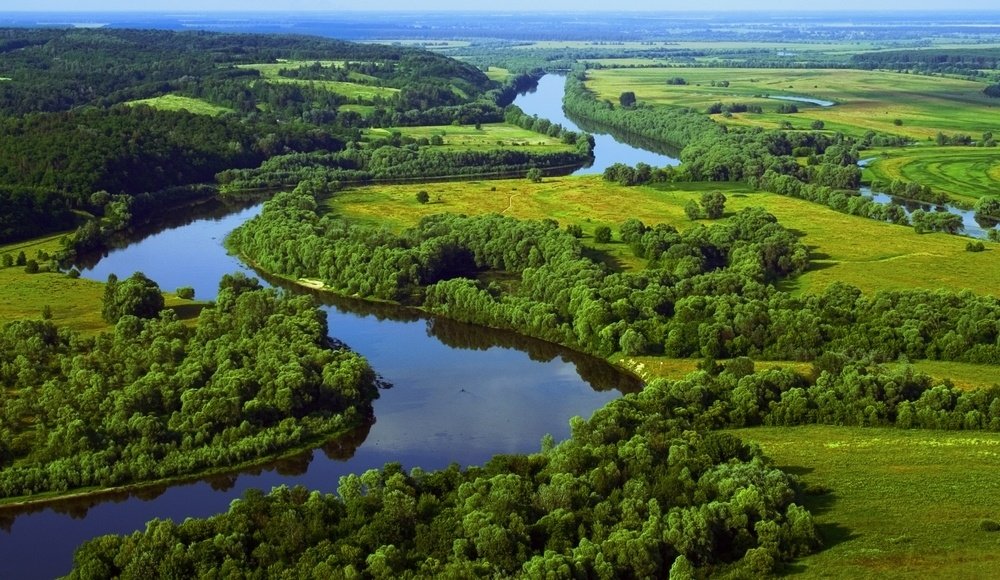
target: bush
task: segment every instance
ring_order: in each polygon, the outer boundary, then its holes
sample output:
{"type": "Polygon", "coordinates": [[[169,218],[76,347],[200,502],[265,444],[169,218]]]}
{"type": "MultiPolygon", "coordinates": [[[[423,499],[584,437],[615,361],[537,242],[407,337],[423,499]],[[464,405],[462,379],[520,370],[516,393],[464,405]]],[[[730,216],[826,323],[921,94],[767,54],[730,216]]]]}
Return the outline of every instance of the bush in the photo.
{"type": "Polygon", "coordinates": [[[175,292],[178,297],[182,299],[188,300],[192,300],[195,296],[195,292],[194,288],[190,287],[178,287],[175,292]]]}
{"type": "Polygon", "coordinates": [[[417,202],[424,204],[429,203],[430,197],[427,191],[422,190],[417,193],[415,197],[417,202]]]}
{"type": "Polygon", "coordinates": [[[577,224],[567,224],[566,229],[567,233],[576,238],[581,238],[583,235],[583,231],[581,226],[577,224]]]}
{"type": "Polygon", "coordinates": [[[24,271],[29,274],[33,274],[38,273],[40,269],[37,261],[33,259],[27,261],[25,265],[24,271]]]}
{"type": "Polygon", "coordinates": [[[610,226],[597,226],[594,231],[594,236],[595,240],[599,243],[609,243],[612,239],[612,232],[610,226]]]}
{"type": "Polygon", "coordinates": [[[1000,523],[993,520],[985,519],[980,521],[980,530],[988,532],[995,532],[1000,531],[1000,523]]]}
{"type": "Polygon", "coordinates": [[[981,252],[985,250],[984,244],[980,241],[971,241],[966,244],[966,251],[971,252],[981,252]]]}

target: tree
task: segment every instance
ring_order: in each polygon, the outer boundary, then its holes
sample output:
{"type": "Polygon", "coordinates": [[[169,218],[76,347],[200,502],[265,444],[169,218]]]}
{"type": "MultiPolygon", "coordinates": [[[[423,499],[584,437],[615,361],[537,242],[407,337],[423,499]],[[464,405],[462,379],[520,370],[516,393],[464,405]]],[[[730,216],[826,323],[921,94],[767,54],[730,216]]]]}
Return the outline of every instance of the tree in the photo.
{"type": "Polygon", "coordinates": [[[33,259],[27,260],[25,266],[24,271],[29,274],[34,274],[39,272],[39,265],[37,261],[33,259]]]}
{"type": "Polygon", "coordinates": [[[195,290],[191,287],[179,287],[175,292],[178,297],[182,299],[189,300],[194,299],[195,295],[195,290]]]}
{"type": "Polygon", "coordinates": [[[717,219],[723,216],[725,202],[727,201],[726,197],[719,191],[706,192],[701,195],[701,205],[704,211],[705,215],[708,219],[717,219]]]}
{"type": "Polygon", "coordinates": [[[424,190],[422,190],[417,193],[415,197],[417,202],[424,204],[428,203],[430,199],[428,192],[424,190]]]}
{"type": "Polygon", "coordinates": [[[701,217],[701,210],[697,202],[690,200],[684,204],[684,211],[689,220],[695,221],[701,217]]]}
{"type": "Polygon", "coordinates": [[[636,102],[636,97],[634,91],[627,91],[621,93],[619,100],[621,106],[628,108],[635,106],[636,102]]]}
{"type": "Polygon", "coordinates": [[[17,255],[15,263],[18,266],[25,266],[27,261],[26,255],[25,255],[24,251],[20,251],[17,255]]]}
{"type": "Polygon", "coordinates": [[[2,256],[2,263],[3,267],[8,268],[14,266],[14,259],[12,255],[7,253],[2,256]]]}
{"type": "Polygon", "coordinates": [[[601,243],[608,243],[612,240],[612,235],[611,228],[608,226],[601,225],[603,226],[597,226],[594,231],[594,237],[596,242],[601,243]]]}
{"type": "Polygon", "coordinates": [[[811,125],[812,130],[820,130],[824,129],[825,125],[825,123],[821,120],[814,120],[811,125]]]}
{"type": "Polygon", "coordinates": [[[528,180],[534,183],[540,183],[542,180],[542,171],[537,168],[532,168],[527,171],[526,176],[528,180]]]}
{"type": "Polygon", "coordinates": [[[566,229],[567,233],[576,238],[580,238],[583,236],[583,232],[582,227],[578,224],[567,224],[566,229]]]}
{"type": "Polygon", "coordinates": [[[158,285],[140,272],[137,272],[123,281],[117,280],[113,275],[109,277],[102,302],[102,316],[108,323],[117,323],[123,316],[130,315],[142,318],[155,318],[164,307],[164,300],[158,285]]]}

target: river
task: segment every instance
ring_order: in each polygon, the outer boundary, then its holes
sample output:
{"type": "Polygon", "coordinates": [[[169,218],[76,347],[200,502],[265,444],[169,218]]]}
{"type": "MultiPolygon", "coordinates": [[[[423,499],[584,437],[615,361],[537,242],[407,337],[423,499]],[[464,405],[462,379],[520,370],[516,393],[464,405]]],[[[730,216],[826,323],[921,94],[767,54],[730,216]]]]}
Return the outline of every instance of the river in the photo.
{"type": "MultiPolygon", "coordinates": [[[[990,230],[1000,228],[996,220],[977,218],[974,211],[961,208],[951,204],[935,204],[912,200],[874,191],[869,187],[860,187],[860,194],[876,202],[884,204],[891,204],[901,206],[908,217],[918,209],[927,212],[948,212],[960,216],[962,220],[963,228],[962,233],[967,236],[982,239],[987,239],[990,230]]],[[[858,165],[863,168],[878,158],[866,158],[858,161],[858,165]]]]}
{"type": "MultiPolygon", "coordinates": [[[[136,532],[154,518],[204,517],[225,511],[233,500],[252,488],[268,490],[276,485],[300,485],[327,492],[335,492],[339,476],[375,468],[396,460],[408,468],[438,469],[455,462],[464,465],[481,464],[496,454],[535,452],[547,432],[559,440],[567,438],[569,418],[588,415],[626,391],[638,390],[640,384],[602,361],[557,346],[508,333],[428,317],[411,310],[338,299],[325,305],[331,334],[367,358],[379,375],[391,385],[374,404],[375,423],[323,448],[261,469],[127,494],[113,494],[22,509],[0,509],[0,578],[49,578],[69,572],[75,547],[99,534],[136,532]]],[[[170,215],[161,226],[147,229],[119,248],[80,263],[84,277],[104,282],[111,272],[122,278],[139,270],[158,282],[164,290],[191,285],[200,299],[213,299],[221,276],[236,271],[254,272],[224,250],[221,242],[231,230],[259,213],[260,205],[229,206],[216,202],[198,206],[193,215],[170,215]]],[[[516,102],[526,110],[575,128],[561,113],[563,78],[546,76],[536,91],[516,102]],[[556,114],[536,109],[546,103],[556,114]]],[[[674,160],[617,143],[610,135],[598,136],[597,161],[588,171],[598,172],[615,160],[663,165],[674,160]]]]}

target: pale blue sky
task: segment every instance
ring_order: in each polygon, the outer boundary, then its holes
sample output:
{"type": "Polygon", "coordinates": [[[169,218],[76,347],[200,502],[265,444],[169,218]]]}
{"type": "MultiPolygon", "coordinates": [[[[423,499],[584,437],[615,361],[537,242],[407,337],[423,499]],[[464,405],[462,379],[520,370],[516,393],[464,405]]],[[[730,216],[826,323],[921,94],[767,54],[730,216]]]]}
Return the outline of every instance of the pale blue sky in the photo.
{"type": "MultiPolygon", "coordinates": [[[[711,8],[720,11],[747,10],[751,5],[754,10],[854,10],[879,11],[944,9],[948,11],[965,10],[998,10],[997,0],[892,0],[808,0],[716,0],[710,3],[679,1],[634,0],[621,2],[602,0],[508,0],[501,2],[458,0],[377,0],[360,4],[366,10],[540,10],[655,10],[662,11],[711,8]]],[[[151,11],[177,13],[183,12],[228,11],[342,11],[359,7],[357,1],[331,0],[146,0],[140,3],[133,0],[33,0],[11,2],[16,5],[0,7],[0,12],[13,11],[63,11],[74,12],[97,11],[151,11]]]]}

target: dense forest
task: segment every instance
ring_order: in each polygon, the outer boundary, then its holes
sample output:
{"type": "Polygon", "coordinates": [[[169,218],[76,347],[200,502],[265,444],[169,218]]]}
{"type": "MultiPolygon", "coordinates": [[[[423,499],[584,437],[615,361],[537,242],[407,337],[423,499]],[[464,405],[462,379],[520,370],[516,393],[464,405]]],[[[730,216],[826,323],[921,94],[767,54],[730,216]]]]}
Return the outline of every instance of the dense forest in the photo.
{"type": "MultiPolygon", "coordinates": [[[[336,577],[362,575],[375,578],[412,577],[658,577],[691,578],[714,572],[744,576],[770,573],[785,560],[811,551],[819,542],[810,514],[796,503],[797,487],[794,478],[768,465],[759,452],[727,434],[694,432],[691,418],[673,409],[682,402],[672,384],[660,383],[606,405],[589,420],[573,419],[572,438],[554,447],[549,439],[539,454],[498,456],[483,466],[461,470],[456,466],[437,472],[405,471],[397,464],[340,479],[337,495],[323,495],[300,488],[248,493],[221,516],[178,524],[160,520],[129,536],[100,538],[83,546],[76,555],[74,577],[198,576],[207,573],[336,577]]],[[[743,382],[743,366],[734,365],[734,371],[691,379],[702,384],[743,382]]]]}
{"type": "MultiPolygon", "coordinates": [[[[450,123],[457,118],[469,123],[501,121],[512,94],[473,66],[417,49],[350,43],[321,38],[126,30],[0,30],[5,80],[0,85],[0,205],[13,208],[0,222],[0,243],[69,227],[73,210],[100,214],[103,207],[90,201],[97,192],[131,196],[150,193],[161,208],[183,201],[155,193],[179,186],[210,182],[223,170],[255,167],[274,156],[296,153],[332,154],[359,140],[358,126],[390,126],[450,123]],[[302,75],[321,81],[334,74],[345,75],[354,83],[395,90],[394,96],[379,100],[369,118],[338,108],[347,102],[361,102],[315,85],[270,81],[249,65],[316,60],[302,75]],[[179,110],[158,110],[131,102],[165,95],[189,96],[230,111],[214,116],[179,110]],[[342,59],[340,67],[319,65],[319,60],[342,59]]],[[[293,63],[283,76],[291,80],[298,70],[293,63]]]]}
{"type": "Polygon", "coordinates": [[[43,320],[14,321],[0,328],[0,497],[6,498],[86,488],[135,484],[255,462],[321,441],[370,419],[372,401],[377,395],[372,371],[362,357],[330,345],[325,317],[307,297],[293,297],[262,289],[256,280],[237,275],[224,277],[215,306],[202,310],[196,329],[179,321],[172,310],[150,310],[141,293],[128,292],[129,285],[150,287],[142,276],[108,284],[104,315],[117,323],[111,331],[87,338],[43,320]]]}
{"type": "Polygon", "coordinates": [[[299,488],[249,492],[226,513],[204,520],[150,522],[145,531],[90,541],[76,553],[74,577],[194,576],[221,570],[227,573],[333,577],[360,574],[375,578],[513,576],[567,578],[590,577],[701,577],[709,575],[757,576],[775,571],[783,561],[812,551],[819,539],[809,513],[795,503],[802,493],[828,493],[822,489],[802,489],[794,478],[769,466],[758,450],[714,429],[760,425],[818,424],[1000,430],[1000,388],[962,393],[908,369],[892,370],[849,363],[833,354],[816,363],[814,382],[788,370],[756,371],[750,359],[735,359],[723,367],[709,362],[704,370],[679,381],[656,381],[600,410],[589,420],[573,419],[571,439],[553,447],[548,439],[539,454],[496,457],[482,467],[425,472],[416,468],[407,473],[397,464],[340,479],[337,495],[325,495],[299,488]]]}
{"type": "Polygon", "coordinates": [[[584,256],[579,240],[552,221],[521,221],[496,215],[469,217],[442,215],[424,219],[418,227],[396,234],[322,214],[313,196],[304,190],[279,195],[265,204],[262,214],[237,229],[228,240],[236,251],[265,270],[291,277],[319,279],[337,293],[412,303],[456,319],[498,328],[506,328],[603,356],[619,351],[629,354],[664,354],[671,357],[709,356],[717,359],[738,356],[784,360],[812,360],[828,350],[875,361],[930,358],[996,364],[1000,359],[997,335],[1000,305],[996,298],[948,291],[908,290],[865,295],[855,288],[837,283],[820,295],[794,296],[776,289],[773,282],[803,271],[808,264],[806,248],[771,215],[760,209],[747,209],[712,227],[697,226],[682,233],[667,225],[649,226],[633,219],[622,224],[619,235],[649,267],[640,273],[612,273],[584,256]],[[478,279],[485,272],[502,272],[515,277],[507,285],[478,279]]]}

